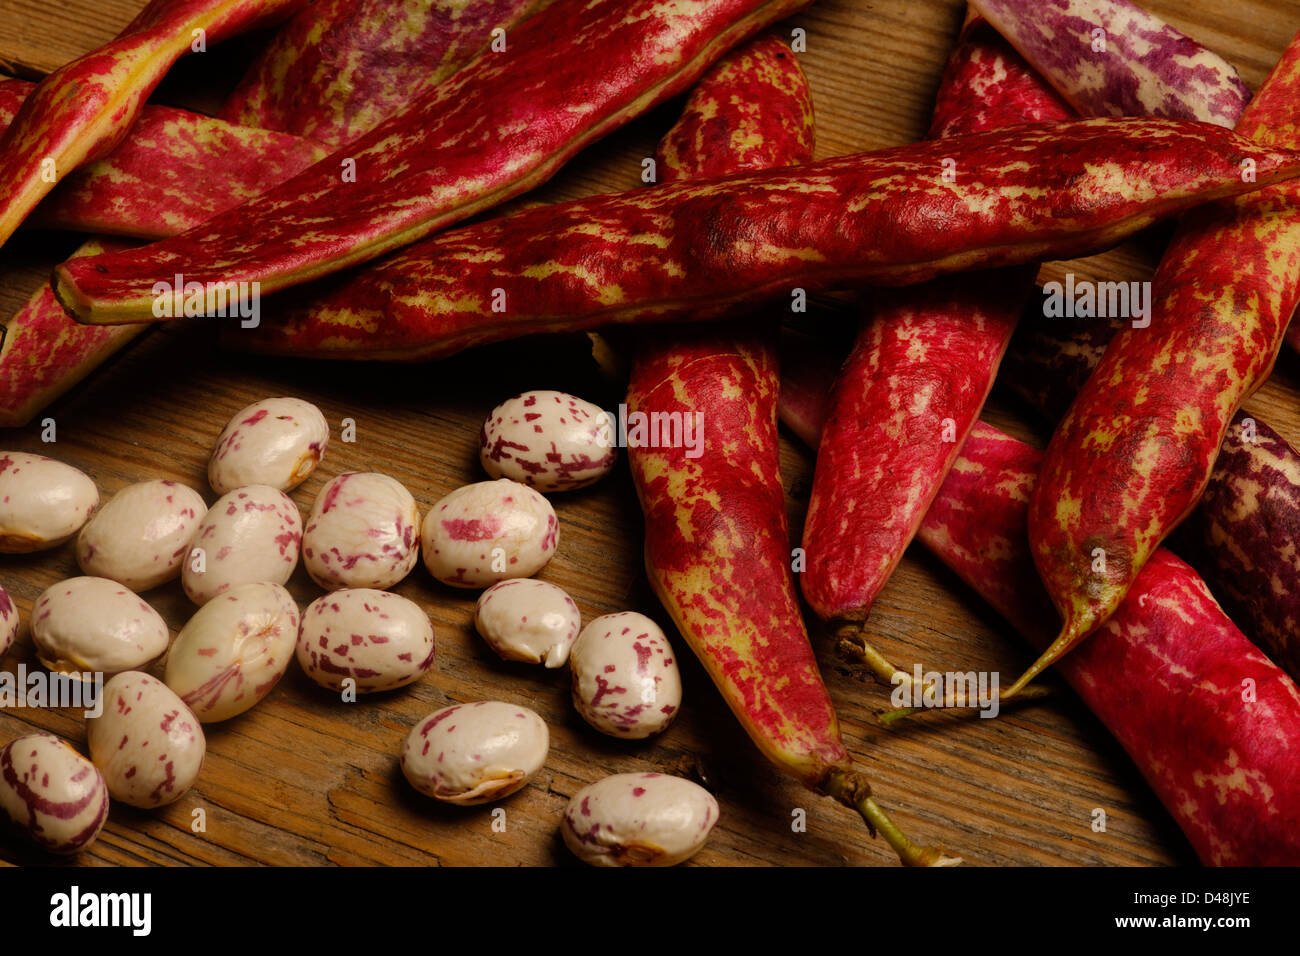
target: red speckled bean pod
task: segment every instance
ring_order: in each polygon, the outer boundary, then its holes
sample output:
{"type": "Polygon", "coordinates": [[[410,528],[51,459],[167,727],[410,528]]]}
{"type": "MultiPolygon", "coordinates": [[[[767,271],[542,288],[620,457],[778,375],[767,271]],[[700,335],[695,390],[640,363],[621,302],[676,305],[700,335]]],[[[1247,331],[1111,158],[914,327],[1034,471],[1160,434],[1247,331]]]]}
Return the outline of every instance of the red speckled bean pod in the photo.
{"type": "MultiPolygon", "coordinates": [[[[842,637],[857,633],[907,547],[981,409],[1034,279],[1032,266],[1011,271],[959,275],[913,288],[877,291],[850,354],[835,383],[820,444],[803,538],[808,567],[799,579],[805,597],[818,616],[841,626],[842,637]]],[[[984,21],[972,19],[955,48],[939,90],[931,132],[935,138],[1020,123],[1063,121],[1071,111],[984,21]]]]}
{"type": "MultiPolygon", "coordinates": [[[[130,137],[104,158],[88,164],[64,178],[28,219],[32,225],[146,237],[174,234],[262,191],[267,183],[287,178],[323,155],[325,149],[296,137],[250,129],[168,107],[144,106],[130,137]]],[[[0,331],[0,427],[21,426],[141,333],[146,326],[85,327],[69,319],[47,284],[38,289],[0,331]]],[[[10,121],[33,85],[16,80],[0,81],[0,125],[10,121]]],[[[131,249],[136,244],[115,239],[94,239],[79,248],[73,258],[131,249]]]]}
{"type": "Polygon", "coordinates": [[[244,31],[274,23],[304,5],[308,0],[153,0],[114,40],[48,75],[31,93],[0,140],[0,245],[5,241],[52,187],[52,179],[60,179],[86,162],[103,157],[126,137],[145,100],[173,63],[196,43],[196,31],[201,32],[205,46],[244,31]]]}
{"type": "MultiPolygon", "coordinates": [[[[422,16],[375,18],[387,9],[382,3],[314,3],[279,31],[225,110],[227,116],[332,142],[345,140],[401,108],[409,94],[411,69],[419,69],[427,86],[456,69],[486,38],[488,19],[511,22],[538,4],[505,0],[476,7],[473,17],[452,3],[430,3],[422,16]],[[434,58],[441,64],[435,72],[428,69],[434,58]]],[[[300,137],[241,126],[171,108],[145,105],[129,137],[105,157],[80,168],[65,178],[28,218],[33,225],[154,238],[175,235],[294,176],[326,155],[324,147],[300,137]]],[[[0,426],[21,426],[139,334],[143,328],[125,326],[112,330],[83,328],[69,319],[48,287],[38,290],[0,333],[0,426]]],[[[20,80],[0,81],[0,122],[8,125],[34,86],[20,80]]],[[[77,251],[78,257],[127,249],[129,245],[91,243],[77,251]]]]}
{"type": "MultiPolygon", "coordinates": [[[[1030,510],[1031,541],[1039,571],[1065,623],[1052,647],[1002,696],[1007,698],[1103,623],[1120,603],[1139,570],[1167,534],[1190,512],[1204,490],[1233,413],[1270,373],[1288,323],[1300,299],[1300,189],[1290,184],[1195,210],[1183,220],[1155,275],[1149,327],[1125,328],[1117,335],[1052,438],[1030,510]]],[[[1238,131],[1272,145],[1300,144],[1300,37],[1291,45],[1242,118],[1238,131]]]]}
{"type": "MultiPolygon", "coordinates": [[[[771,762],[809,787],[856,807],[870,800],[870,787],[852,764],[805,629],[790,570],[789,538],[779,469],[776,412],[778,373],[774,320],[765,318],[754,332],[674,330],[672,336],[643,337],[636,346],[627,399],[629,414],[676,417],[703,429],[699,446],[641,447],[629,442],[628,460],[646,520],[645,565],[654,590],[754,743],[771,762]]],[[[662,175],[677,179],[806,162],[813,153],[813,114],[807,83],[793,55],[777,37],[764,37],[724,61],[694,90],[683,115],[661,144],[657,163],[662,175]]],[[[874,803],[860,811],[871,825],[879,825],[905,863],[947,862],[937,849],[918,847],[880,820],[874,803]]]]}
{"type": "Polygon", "coordinates": [[[123,258],[107,257],[63,286],[60,299],[83,319],[109,323],[153,319],[154,281],[170,281],[182,260],[188,282],[259,281],[262,295],[377,257],[539,185],[586,145],[688,87],[725,51],[770,23],[806,6],[807,0],[559,0],[515,27],[504,52],[484,55],[446,81],[415,98],[405,109],[288,182],[188,233],[123,258]],[[355,177],[344,176],[346,162],[355,163],[355,177]]]}
{"type": "MultiPolygon", "coordinates": [[[[1203,497],[1169,542],[1175,551],[1189,559],[1240,627],[1294,678],[1300,678],[1300,646],[1293,638],[1300,626],[1300,565],[1294,543],[1300,536],[1300,455],[1266,424],[1239,410],[1232,420],[1203,497]]],[[[1076,325],[1053,322],[1026,322],[1013,340],[1005,367],[1010,388],[1054,422],[1061,416],[1096,365],[1119,325],[1099,319],[1076,325]]]]}
{"type": "MultiPolygon", "coordinates": [[[[145,105],[128,138],[102,158],[86,164],[64,177],[27,218],[28,225],[149,238],[176,234],[229,207],[261,193],[268,183],[288,178],[322,157],[324,148],[297,137],[232,125],[223,121],[168,107],[145,105]]],[[[70,319],[45,284],[0,329],[0,427],[20,427],[140,334],[146,326],[85,327],[70,319]]],[[[0,126],[9,126],[35,86],[20,80],[0,80],[0,126]]],[[[136,244],[114,239],[94,239],[80,246],[73,258],[131,249],[136,244]]]]}
{"type": "Polygon", "coordinates": [[[222,108],[221,117],[236,123],[308,137],[318,142],[339,145],[352,141],[407,105],[414,96],[452,75],[489,45],[493,28],[507,29],[553,0],[427,0],[408,9],[396,8],[392,0],[315,0],[278,31],[222,108]]]}
{"type": "MultiPolygon", "coordinates": [[[[1058,665],[1061,674],[1127,750],[1205,862],[1244,865],[1300,863],[1300,845],[1293,824],[1300,798],[1300,766],[1293,741],[1300,739],[1300,697],[1291,681],[1249,643],[1217,606],[1193,570],[1162,548],[1141,572],[1129,596],[1106,625],[1058,665]],[[1247,704],[1241,696],[1246,678],[1254,681],[1256,700],[1247,704]]],[[[976,424],[919,530],[918,538],[1036,647],[1047,646],[1059,619],[1035,570],[1027,539],[1027,504],[1043,454],[981,422],[976,424]]],[[[794,374],[782,374],[781,419],[816,440],[826,400],[826,373],[835,363],[829,352],[812,351],[794,374]]]]}
{"type": "MultiPolygon", "coordinates": [[[[1106,624],[1058,666],[1063,676],[1124,747],[1191,842],[1203,863],[1219,865],[1297,865],[1300,853],[1300,693],[1293,682],[1246,639],[1221,610],[1193,570],[1166,550],[1160,548],[1142,569],[1126,599],[1106,624]]],[[[920,529],[919,539],[1038,648],[1049,643],[1058,619],[1037,577],[1027,539],[1028,503],[1042,453],[980,423],[973,431],[920,529]]]]}
{"type": "MultiPolygon", "coordinates": [[[[226,108],[226,115],[334,142],[367,128],[404,104],[409,92],[409,70],[419,67],[427,85],[458,67],[487,34],[485,19],[511,20],[536,5],[504,0],[468,17],[453,4],[433,3],[418,17],[375,19],[376,3],[353,4],[345,11],[338,2],[312,4],[278,33],[226,108]],[[437,71],[427,72],[434,58],[442,64],[437,71]]],[[[129,137],[105,157],[80,168],[65,178],[28,218],[33,225],[154,238],[175,235],[292,177],[327,154],[323,147],[298,136],[241,126],[171,108],[145,105],[129,137]]],[[[0,367],[0,426],[21,426],[141,333],[141,327],[83,328],[69,319],[49,288],[41,288],[6,326],[0,367]]],[[[11,79],[0,83],[0,123],[9,124],[34,85],[11,79]]],[[[84,245],[75,255],[97,255],[107,249],[102,243],[84,245]]],[[[130,245],[109,244],[107,251],[124,251],[130,245]]]]}
{"type": "MultiPolygon", "coordinates": [[[[681,182],[535,209],[439,235],[374,266],[328,283],[260,328],[231,335],[233,342],[268,352],[338,358],[425,359],[532,332],[586,329],[616,322],[717,319],[801,286],[810,291],[859,282],[907,284],[952,271],[1072,256],[1112,244],[1155,220],[1224,194],[1236,194],[1296,171],[1292,155],[1267,151],[1220,128],[1169,120],[1097,119],[1017,127],[824,161],[793,169],[749,171],[714,180],[681,182]],[[945,158],[954,158],[963,174],[952,184],[942,179],[945,158]],[[1254,159],[1258,181],[1242,183],[1240,161],[1254,159]]],[[[60,301],[121,284],[97,271],[119,257],[101,257],[59,267],[60,301]]],[[[116,322],[121,315],[111,308],[90,318],[116,322]]]]}
{"type": "MultiPolygon", "coordinates": [[[[268,185],[288,178],[325,156],[324,147],[295,136],[236,125],[206,116],[165,106],[145,105],[128,138],[104,157],[66,175],[26,220],[35,227],[154,239],[177,234],[223,210],[260,194],[268,185]]],[[[35,84],[11,78],[0,82],[0,127],[8,127],[35,84]]]]}
{"type": "MultiPolygon", "coordinates": [[[[83,326],[70,319],[58,303],[49,285],[42,285],[0,330],[0,428],[25,426],[38,413],[78,383],[88,374],[150,326],[143,324],[112,326],[83,326]]],[[[86,242],[74,255],[94,255],[107,250],[131,248],[132,242],[105,238],[86,242]]]]}

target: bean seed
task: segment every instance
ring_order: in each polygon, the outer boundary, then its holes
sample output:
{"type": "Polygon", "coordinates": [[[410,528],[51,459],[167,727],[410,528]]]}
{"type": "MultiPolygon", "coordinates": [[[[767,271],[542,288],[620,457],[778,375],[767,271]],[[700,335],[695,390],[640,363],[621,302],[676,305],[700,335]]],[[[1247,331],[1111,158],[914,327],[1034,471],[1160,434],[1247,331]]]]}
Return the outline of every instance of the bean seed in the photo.
{"type": "Polygon", "coordinates": [[[82,571],[88,575],[112,579],[135,591],[145,591],[163,584],[180,574],[193,532],[208,510],[198,491],[172,481],[151,480],[126,486],[115,494],[82,528],[77,541],[77,560],[82,571]]]}

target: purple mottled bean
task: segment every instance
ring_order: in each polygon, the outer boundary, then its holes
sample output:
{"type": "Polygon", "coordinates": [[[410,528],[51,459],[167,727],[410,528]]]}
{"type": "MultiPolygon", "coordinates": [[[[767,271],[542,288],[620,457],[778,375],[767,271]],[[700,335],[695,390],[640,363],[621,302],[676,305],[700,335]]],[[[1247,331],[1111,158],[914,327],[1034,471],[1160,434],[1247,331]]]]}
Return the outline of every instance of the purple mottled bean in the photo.
{"type": "Polygon", "coordinates": [[[1232,65],[1129,0],[971,0],[971,4],[1084,116],[1153,116],[1204,121],[1232,129],[1251,95],[1232,65]]]}

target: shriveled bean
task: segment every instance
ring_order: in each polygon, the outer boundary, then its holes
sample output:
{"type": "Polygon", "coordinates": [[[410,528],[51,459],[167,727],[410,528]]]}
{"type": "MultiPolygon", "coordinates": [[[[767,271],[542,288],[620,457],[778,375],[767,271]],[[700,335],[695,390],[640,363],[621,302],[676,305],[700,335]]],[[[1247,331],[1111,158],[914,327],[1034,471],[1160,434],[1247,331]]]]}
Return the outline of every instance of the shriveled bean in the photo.
{"type": "Polygon", "coordinates": [[[117,492],[82,528],[77,543],[77,562],[85,574],[114,580],[135,591],[149,590],[170,580],[180,573],[190,540],[207,511],[207,506],[197,491],[172,481],[152,480],[129,485],[117,492]]]}
{"type": "Polygon", "coordinates": [[[415,789],[440,801],[464,805],[479,804],[499,800],[520,790],[543,767],[549,748],[549,734],[545,722],[530,708],[502,702],[480,702],[454,705],[435,712],[414,726],[405,742],[401,758],[403,773],[415,789]]]}
{"type": "Polygon", "coordinates": [[[113,798],[132,806],[149,809],[171,803],[187,792],[199,775],[206,752],[206,739],[199,721],[181,699],[161,681],[137,670],[120,673],[104,684],[102,715],[87,720],[88,746],[92,761],[102,774],[113,798]]]}
{"type": "Polygon", "coordinates": [[[563,816],[561,830],[566,845],[580,860],[595,866],[673,866],[690,858],[703,846],[719,816],[718,803],[708,791],[686,779],[654,773],[627,773],[607,777],[576,792],[563,816]]]}
{"type": "Polygon", "coordinates": [[[480,460],[486,472],[494,478],[505,477],[528,485],[546,493],[575,489],[592,484],[611,470],[617,458],[614,428],[608,415],[598,406],[562,392],[541,390],[525,392],[498,405],[483,424],[480,440],[480,460]]]}
{"type": "Polygon", "coordinates": [[[432,664],[435,650],[434,631],[428,616],[416,603],[392,593],[371,589],[340,589],[318,599],[305,610],[295,653],[305,673],[316,683],[333,690],[344,690],[344,680],[352,679],[352,688],[362,694],[402,687],[420,679],[432,664]]]}
{"type": "Polygon", "coordinates": [[[344,588],[386,588],[397,584],[409,574],[418,559],[419,512],[415,500],[402,484],[389,476],[375,473],[347,473],[332,479],[318,494],[307,522],[303,537],[303,557],[305,566],[314,582],[329,590],[344,588]]]}
{"type": "Polygon", "coordinates": [[[62,581],[45,590],[38,598],[32,610],[31,633],[39,661],[52,671],[71,674],[94,672],[113,674],[142,667],[160,656],[167,650],[170,634],[167,625],[155,609],[121,583],[100,577],[83,576],[62,581]]]}
{"type": "Polygon", "coordinates": [[[280,585],[262,582],[238,586],[202,606],[180,632],[168,658],[164,681],[204,723],[222,721],[246,711],[266,696],[284,673],[292,656],[299,629],[299,611],[290,594],[280,585]]]}
{"type": "Polygon", "coordinates": [[[555,553],[559,535],[558,520],[549,502],[539,492],[505,478],[462,486],[438,501],[425,517],[422,534],[425,566],[436,579],[453,587],[480,588],[505,579],[528,577],[542,569],[555,553]]]}
{"type": "Polygon", "coordinates": [[[248,485],[267,485],[282,491],[289,491],[308,477],[324,455],[329,439],[329,427],[323,415],[314,404],[295,398],[282,397],[262,400],[243,409],[232,418],[219,437],[209,462],[208,470],[209,484],[220,495],[248,485]]]}
{"type": "Polygon", "coordinates": [[[76,853],[94,842],[107,818],[109,807],[109,791],[99,770],[64,741],[50,734],[40,733],[14,739],[0,751],[0,809],[38,844],[55,853],[66,854],[76,853]]]}
{"type": "Polygon", "coordinates": [[[238,585],[260,582],[287,584],[297,564],[302,536],[301,516],[295,503],[281,491],[266,485],[252,485],[229,492],[218,500],[199,524],[190,542],[189,554],[182,571],[182,585],[190,599],[200,605],[238,585]]]}
{"type": "Polygon", "coordinates": [[[654,621],[637,612],[622,612],[595,618],[583,630],[571,650],[572,692],[575,706],[586,721],[601,732],[626,739],[639,739],[661,732],[671,723],[681,703],[681,682],[673,651],[663,632],[654,621]]]}
{"type": "Polygon", "coordinates": [[[547,668],[560,668],[568,659],[571,646],[578,636],[580,625],[580,612],[570,596],[557,586],[545,582],[523,578],[498,582],[482,593],[478,600],[475,621],[478,632],[495,652],[504,659],[532,663],[544,662],[547,668]]]}
{"type": "Polygon", "coordinates": [[[42,456],[21,452],[0,452],[0,553],[26,553],[54,547],[70,539],[84,524],[99,504],[98,491],[90,478],[76,468],[42,456]]]}

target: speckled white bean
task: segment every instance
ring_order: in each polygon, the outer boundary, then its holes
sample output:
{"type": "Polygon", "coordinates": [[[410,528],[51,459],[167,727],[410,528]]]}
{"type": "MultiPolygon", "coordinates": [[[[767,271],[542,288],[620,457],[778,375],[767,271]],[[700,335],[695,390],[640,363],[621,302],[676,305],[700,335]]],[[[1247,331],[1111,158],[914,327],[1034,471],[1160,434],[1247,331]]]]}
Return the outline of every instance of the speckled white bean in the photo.
{"type": "Polygon", "coordinates": [[[396,479],[377,473],[348,473],[335,477],[319,491],[307,521],[303,539],[303,560],[310,575],[321,587],[331,590],[342,588],[390,588],[408,575],[418,560],[419,511],[415,501],[408,490],[396,479]]]}
{"type": "Polygon", "coordinates": [[[299,612],[290,594],[280,585],[263,582],[238,586],[202,606],[180,632],[169,654],[164,681],[204,723],[223,721],[250,709],[267,695],[284,673],[293,654],[299,628],[299,612]]]}
{"type": "Polygon", "coordinates": [[[576,792],[562,818],[561,831],[565,843],[581,861],[597,866],[672,866],[687,860],[702,848],[719,816],[718,803],[708,791],[687,779],[655,773],[628,773],[609,776],[576,792]]]}
{"type": "Polygon", "coordinates": [[[657,623],[637,612],[621,612],[596,618],[584,628],[571,650],[572,689],[575,706],[586,721],[601,732],[624,739],[639,739],[661,732],[671,723],[680,705],[682,692],[679,672],[671,646],[657,623]]]}
{"type": "Polygon", "coordinates": [[[532,663],[544,662],[547,668],[559,668],[567,662],[571,646],[578,636],[580,625],[580,612],[571,597],[560,588],[550,583],[524,578],[501,581],[484,591],[478,600],[475,619],[477,631],[502,659],[532,663]]]}
{"type": "Polygon", "coordinates": [[[316,405],[295,398],[281,397],[262,400],[243,409],[231,419],[217,440],[208,467],[209,483],[218,494],[225,494],[237,488],[249,485],[266,485],[288,492],[308,477],[324,455],[329,439],[328,423],[316,405]]]}
{"type": "Polygon", "coordinates": [[[0,587],[0,656],[4,655],[13,644],[17,636],[19,625],[19,612],[5,588],[0,587]]]}
{"type": "Polygon", "coordinates": [[[392,593],[371,589],[340,589],[315,600],[305,611],[295,654],[305,673],[316,683],[333,690],[343,690],[343,680],[351,678],[355,690],[360,693],[384,691],[408,685],[420,679],[434,662],[434,631],[428,616],[416,603],[392,593]]]}
{"type": "Polygon", "coordinates": [[[179,575],[192,535],[207,511],[207,506],[197,491],[179,483],[163,480],[151,480],[126,486],[115,494],[82,528],[77,543],[77,563],[85,574],[115,580],[136,591],[144,591],[158,586],[179,575]]]}
{"type": "Polygon", "coordinates": [[[261,582],[284,584],[290,579],[298,561],[303,529],[300,513],[294,502],[281,491],[266,485],[252,485],[231,491],[219,498],[194,531],[182,572],[182,584],[188,597],[197,604],[203,605],[217,595],[243,584],[261,582]]]}
{"type": "Polygon", "coordinates": [[[611,470],[617,458],[614,429],[609,416],[596,405],[559,391],[537,390],[523,393],[498,405],[486,419],[480,434],[480,460],[488,475],[512,479],[547,493],[576,489],[592,484],[611,470]]]}
{"type": "Polygon", "coordinates": [[[117,673],[140,668],[159,657],[167,650],[170,634],[167,625],[155,609],[121,583],[100,577],[84,576],[64,580],[45,590],[37,599],[31,615],[31,635],[39,661],[52,671],[74,675],[83,672],[117,673]]]}
{"type": "Polygon", "coordinates": [[[76,853],[94,842],[107,818],[109,807],[109,791],[99,770],[64,741],[52,735],[40,733],[17,738],[0,750],[0,809],[38,844],[55,853],[66,854],[76,853]]]}
{"type": "Polygon", "coordinates": [[[98,506],[99,496],[93,481],[81,471],[69,465],[42,456],[21,452],[0,452],[0,553],[26,553],[54,547],[70,539],[85,523],[98,506]]]}
{"type": "Polygon", "coordinates": [[[188,707],[171,689],[154,677],[136,670],[115,675],[103,688],[102,715],[87,720],[88,747],[92,761],[101,772],[113,798],[132,806],[149,809],[169,804],[187,792],[198,777],[207,750],[203,728],[188,707]]]}
{"type": "Polygon", "coordinates": [[[489,701],[454,705],[432,713],[413,727],[404,744],[400,762],[406,778],[418,791],[441,801],[463,805],[481,804],[501,799],[520,790],[543,767],[549,748],[549,733],[544,721],[531,709],[510,703],[489,701]]]}
{"type": "Polygon", "coordinates": [[[529,577],[542,569],[552,558],[558,545],[559,523],[551,504],[537,491],[505,478],[462,486],[444,497],[431,508],[423,524],[422,541],[425,565],[435,578],[454,587],[481,588],[506,579],[529,577]]]}

